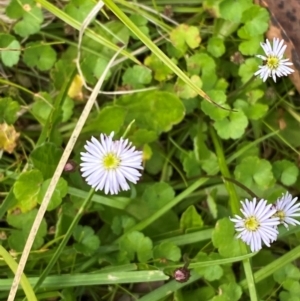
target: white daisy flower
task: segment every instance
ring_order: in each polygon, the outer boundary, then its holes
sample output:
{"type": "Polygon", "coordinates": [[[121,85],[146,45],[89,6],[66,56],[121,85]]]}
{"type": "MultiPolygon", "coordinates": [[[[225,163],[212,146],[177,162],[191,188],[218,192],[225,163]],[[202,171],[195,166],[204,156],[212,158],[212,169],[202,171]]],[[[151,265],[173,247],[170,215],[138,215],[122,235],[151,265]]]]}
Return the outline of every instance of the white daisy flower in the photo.
{"type": "Polygon", "coordinates": [[[113,141],[114,131],[109,136],[102,134],[100,136],[100,141],[93,137],[92,136],[91,141],[87,141],[84,147],[88,152],[81,152],[81,160],[84,162],[80,163],[82,175],[85,179],[87,183],[97,190],[104,190],[104,194],[117,194],[121,190],[129,190],[130,187],[126,180],[136,184],[142,174],[137,170],[142,169],[142,152],[135,149],[128,140],[122,138],[119,140],[113,141]]]}
{"type": "Polygon", "coordinates": [[[299,221],[292,217],[296,217],[300,216],[300,203],[295,204],[298,198],[296,197],[292,199],[292,195],[287,192],[284,196],[284,193],[281,198],[278,198],[274,205],[274,206],[276,210],[275,216],[279,217],[280,221],[280,223],[284,225],[287,229],[288,228],[288,224],[295,225],[300,225],[299,221]]]}
{"type": "Polygon", "coordinates": [[[230,220],[234,222],[236,231],[239,232],[237,238],[241,238],[246,244],[250,246],[251,251],[254,252],[259,251],[262,247],[262,241],[269,247],[271,242],[276,241],[278,233],[277,226],[280,222],[278,217],[273,217],[276,212],[276,208],[272,208],[272,204],[268,205],[266,200],[261,200],[257,203],[255,197],[253,201],[245,200],[245,202],[241,201],[242,208],[240,209],[244,217],[241,217],[235,214],[235,218],[230,218],[230,220]]]}
{"type": "Polygon", "coordinates": [[[283,59],[283,55],[287,45],[284,45],[284,40],[279,41],[279,38],[273,38],[273,48],[268,40],[266,40],[266,43],[261,43],[261,46],[265,52],[265,56],[261,55],[255,55],[260,58],[264,61],[263,66],[259,66],[259,70],[253,74],[256,76],[258,75],[265,83],[268,77],[272,77],[275,83],[276,81],[276,77],[286,76],[295,71],[288,66],[294,65],[287,59],[283,59]]]}

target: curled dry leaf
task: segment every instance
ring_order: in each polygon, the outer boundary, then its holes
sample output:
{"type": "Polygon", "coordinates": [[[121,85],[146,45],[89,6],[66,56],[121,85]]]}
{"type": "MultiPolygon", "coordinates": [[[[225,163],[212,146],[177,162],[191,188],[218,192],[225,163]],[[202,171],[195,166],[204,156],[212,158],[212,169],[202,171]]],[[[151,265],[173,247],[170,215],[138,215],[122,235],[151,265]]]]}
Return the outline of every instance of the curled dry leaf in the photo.
{"type": "Polygon", "coordinates": [[[269,11],[271,17],[269,29],[267,33],[267,38],[271,40],[275,37],[277,37],[284,40],[287,45],[285,56],[293,62],[294,66],[292,66],[295,72],[290,75],[292,81],[299,93],[300,93],[300,34],[299,36],[300,28],[300,0],[288,0],[290,1],[282,0],[255,0],[256,4],[266,7],[269,11]]]}
{"type": "Polygon", "coordinates": [[[0,124],[0,150],[3,150],[9,153],[12,153],[16,146],[16,142],[20,134],[16,132],[14,126],[3,123],[4,124],[0,124]]]}
{"type": "Polygon", "coordinates": [[[83,100],[83,92],[82,94],[83,81],[79,74],[76,74],[69,88],[68,92],[68,96],[73,99],[81,101],[83,100]]]}

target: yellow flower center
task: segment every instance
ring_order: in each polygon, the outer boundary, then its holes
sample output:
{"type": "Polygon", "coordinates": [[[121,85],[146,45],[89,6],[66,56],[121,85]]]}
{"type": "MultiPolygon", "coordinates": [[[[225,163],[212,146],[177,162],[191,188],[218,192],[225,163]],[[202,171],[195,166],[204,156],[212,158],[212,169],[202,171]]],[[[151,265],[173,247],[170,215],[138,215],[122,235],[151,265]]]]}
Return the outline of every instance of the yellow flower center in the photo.
{"type": "Polygon", "coordinates": [[[269,56],[267,59],[266,65],[269,66],[267,67],[273,70],[278,68],[279,66],[279,61],[278,57],[274,56],[269,56]]]}
{"type": "Polygon", "coordinates": [[[108,154],[104,156],[103,160],[103,164],[105,169],[115,169],[119,166],[120,162],[120,159],[113,153],[108,153],[108,154]]]}
{"type": "Polygon", "coordinates": [[[258,220],[257,221],[256,217],[252,216],[248,218],[247,218],[244,223],[246,229],[252,231],[256,231],[259,227],[260,226],[258,220]]]}
{"type": "Polygon", "coordinates": [[[284,211],[277,211],[275,215],[277,218],[278,216],[281,222],[284,221],[285,217],[285,215],[284,211]]]}

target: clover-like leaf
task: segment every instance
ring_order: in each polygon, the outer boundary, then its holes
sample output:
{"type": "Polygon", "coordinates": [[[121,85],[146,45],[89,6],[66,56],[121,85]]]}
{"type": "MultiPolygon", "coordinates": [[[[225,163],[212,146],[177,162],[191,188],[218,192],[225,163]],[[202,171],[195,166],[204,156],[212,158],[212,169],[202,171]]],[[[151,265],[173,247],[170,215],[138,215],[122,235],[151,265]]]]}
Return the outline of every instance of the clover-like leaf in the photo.
{"type": "Polygon", "coordinates": [[[14,25],[14,31],[19,35],[22,37],[26,37],[33,34],[37,33],[40,29],[42,23],[44,19],[41,7],[37,6],[34,2],[30,1],[24,1],[22,8],[22,14],[23,18],[14,25]]]}
{"type": "Polygon", "coordinates": [[[64,8],[64,10],[68,15],[72,17],[79,22],[83,22],[91,10],[93,9],[94,5],[94,4],[92,0],[71,0],[64,8]]]}
{"type": "Polygon", "coordinates": [[[173,199],[175,195],[175,193],[172,187],[168,184],[163,182],[159,182],[152,185],[146,188],[142,196],[142,199],[146,201],[148,204],[149,208],[151,208],[156,210],[162,207],[173,199]]]}
{"type": "MultiPolygon", "coordinates": [[[[56,208],[61,204],[63,197],[65,197],[67,193],[68,189],[68,185],[66,181],[62,178],[60,178],[56,186],[52,196],[48,205],[47,210],[50,211],[56,208]]],[[[42,185],[38,194],[37,201],[40,205],[42,203],[46,192],[50,183],[51,179],[46,179],[48,180],[44,181],[42,185]]]]}
{"type": "Polygon", "coordinates": [[[32,151],[31,155],[30,157],[32,161],[35,168],[39,169],[42,173],[45,179],[51,178],[53,174],[61,157],[62,153],[62,149],[58,147],[54,144],[50,142],[46,142],[41,145],[32,151]]]}
{"type": "Polygon", "coordinates": [[[163,242],[158,245],[154,247],[153,252],[153,257],[156,259],[165,259],[173,261],[178,261],[181,257],[181,249],[173,243],[171,242],[163,242]]]}
{"type": "Polygon", "coordinates": [[[133,120],[135,120],[135,125],[141,128],[145,128],[149,130],[153,130],[157,133],[165,132],[170,130],[172,126],[180,122],[183,118],[185,113],[185,109],[180,99],[175,95],[171,93],[163,91],[147,91],[147,92],[124,96],[119,98],[117,101],[117,105],[124,107],[127,111],[127,122],[129,123],[133,120]]]}
{"type": "MultiPolygon", "coordinates": [[[[173,76],[173,71],[163,62],[156,56],[157,55],[152,54],[151,55],[145,58],[144,63],[147,66],[154,72],[154,79],[155,79],[160,82],[165,81],[172,78],[173,76]]],[[[177,60],[173,58],[171,59],[173,62],[173,63],[177,64],[177,60]]]]}
{"type": "Polygon", "coordinates": [[[22,173],[17,180],[14,185],[13,191],[16,198],[19,202],[13,207],[19,209],[23,212],[27,212],[33,208],[37,205],[38,196],[41,186],[43,182],[43,177],[42,173],[38,170],[33,170],[22,173]]]}
{"type": "Polygon", "coordinates": [[[261,46],[260,45],[262,38],[262,36],[260,35],[258,36],[252,37],[249,39],[240,43],[239,46],[239,51],[244,55],[253,55],[257,54],[261,46]]]}
{"type": "Polygon", "coordinates": [[[35,1],[31,0],[11,0],[6,7],[5,12],[8,17],[13,19],[17,19],[22,18],[22,17],[25,13],[25,10],[23,6],[27,4],[28,5],[33,5],[35,1]]]}
{"type": "Polygon", "coordinates": [[[192,151],[190,151],[190,152],[182,154],[181,158],[184,171],[185,171],[187,177],[193,177],[201,174],[201,165],[199,161],[196,157],[195,153],[192,151]]]}
{"type": "Polygon", "coordinates": [[[84,132],[99,132],[108,134],[112,132],[112,131],[116,132],[120,131],[119,130],[123,125],[125,120],[126,112],[126,108],[124,108],[120,106],[107,106],[100,111],[96,117],[91,118],[87,124],[84,128],[84,132]]]}
{"type": "Polygon", "coordinates": [[[224,40],[218,37],[211,37],[208,41],[207,50],[211,55],[218,58],[219,57],[220,57],[225,53],[226,49],[224,44],[224,40]]]}
{"type": "Polygon", "coordinates": [[[170,35],[170,39],[174,46],[178,49],[184,54],[187,50],[189,46],[191,48],[193,49],[197,48],[200,44],[201,40],[200,33],[198,28],[194,26],[190,26],[186,24],[181,24],[171,31],[170,35]]]}
{"type": "MultiPolygon", "coordinates": [[[[50,76],[53,84],[58,91],[65,83],[66,82],[70,80],[70,74],[72,74],[76,67],[75,62],[74,63],[77,54],[76,52],[76,48],[72,47],[69,47],[63,54],[60,58],[54,65],[50,72],[50,76]]],[[[72,83],[70,87],[69,89],[73,88],[72,87],[72,83]]],[[[79,75],[74,75],[77,76],[79,75]]]]}
{"type": "MultiPolygon", "coordinates": [[[[198,94],[195,90],[188,85],[179,78],[178,78],[176,83],[174,87],[174,89],[177,94],[180,98],[187,99],[193,98],[197,96],[198,94]]],[[[200,88],[202,88],[202,82],[199,76],[195,75],[192,75],[190,79],[193,82],[200,88]]]]}
{"type": "Polygon", "coordinates": [[[127,252],[127,256],[129,260],[133,260],[136,254],[139,261],[140,262],[146,262],[153,257],[153,250],[152,252],[153,245],[151,240],[149,237],[145,237],[143,233],[135,231],[133,231],[124,236],[119,240],[119,244],[120,250],[126,251],[127,252]]]}
{"type": "Polygon", "coordinates": [[[117,235],[120,235],[124,230],[124,232],[136,224],[136,220],[132,217],[127,215],[118,215],[113,218],[113,219],[111,227],[113,232],[117,235]]]}
{"type": "Polygon", "coordinates": [[[44,126],[53,108],[52,103],[53,101],[51,97],[48,93],[43,92],[36,94],[34,97],[34,102],[32,106],[32,111],[36,119],[44,126]]]}
{"type": "Polygon", "coordinates": [[[273,168],[272,168],[275,178],[283,183],[284,185],[289,186],[293,185],[296,181],[299,174],[299,168],[292,162],[285,159],[283,160],[277,161],[273,164],[273,168]]]}
{"type": "Polygon", "coordinates": [[[153,142],[157,139],[157,135],[155,131],[144,129],[139,129],[137,130],[129,136],[129,140],[137,147],[141,146],[145,144],[153,142]]]}
{"type": "MultiPolygon", "coordinates": [[[[145,17],[139,14],[133,14],[130,16],[130,20],[138,27],[141,32],[147,36],[149,36],[149,29],[147,25],[148,21],[145,17]]],[[[135,34],[131,32],[130,34],[135,40],[139,40],[139,39],[135,34]]]]}
{"type": "Polygon", "coordinates": [[[0,123],[2,123],[13,124],[17,119],[17,112],[19,111],[20,107],[18,103],[9,97],[5,97],[7,98],[0,98],[0,123]]]}
{"type": "Polygon", "coordinates": [[[37,67],[39,70],[44,71],[51,69],[54,64],[56,60],[56,53],[52,47],[51,46],[39,43],[28,43],[24,52],[24,54],[23,58],[25,63],[30,67],[37,67]]]}
{"type": "Polygon", "coordinates": [[[188,207],[183,213],[180,220],[180,229],[182,229],[184,231],[190,228],[199,228],[203,227],[204,223],[201,216],[197,211],[194,205],[192,205],[188,207]]]}
{"type": "Polygon", "coordinates": [[[212,74],[214,73],[216,68],[216,64],[214,60],[211,56],[206,53],[197,53],[187,58],[187,69],[190,74],[200,75],[201,70],[203,74],[212,74]]]}
{"type": "MultiPolygon", "coordinates": [[[[230,111],[221,109],[215,105],[207,101],[202,101],[201,103],[201,107],[202,111],[212,119],[216,121],[221,120],[219,121],[227,120],[226,118],[230,113],[230,111]]],[[[207,93],[210,97],[212,99],[218,104],[225,108],[229,108],[229,105],[226,104],[226,95],[224,91],[220,90],[212,90],[207,92],[207,93]]]]}
{"type": "Polygon", "coordinates": [[[242,80],[242,83],[245,83],[249,81],[252,77],[254,73],[258,70],[259,62],[257,59],[253,58],[250,58],[245,60],[244,64],[241,65],[238,72],[239,76],[241,76],[242,80]]]}
{"type": "Polygon", "coordinates": [[[225,0],[221,2],[219,6],[220,14],[223,19],[236,23],[238,23],[241,21],[242,15],[242,7],[240,3],[238,2],[234,2],[230,0],[225,0]]]}
{"type": "Polygon", "coordinates": [[[243,111],[240,111],[236,112],[230,112],[228,118],[224,118],[223,120],[217,120],[214,124],[215,129],[216,129],[219,136],[223,139],[230,139],[228,138],[236,139],[240,138],[244,133],[246,128],[248,125],[248,120],[243,111]]]}
{"type": "Polygon", "coordinates": [[[153,175],[157,174],[162,170],[165,160],[164,155],[163,157],[162,152],[158,144],[153,143],[147,153],[150,153],[150,160],[149,158],[146,162],[146,166],[145,168],[149,174],[153,175]]]}
{"type": "Polygon", "coordinates": [[[282,284],[286,279],[290,279],[297,280],[299,281],[300,277],[300,271],[298,267],[291,263],[287,263],[284,267],[281,268],[276,270],[273,275],[274,279],[278,284],[282,284]]]}
{"type": "MultiPolygon", "coordinates": [[[[195,269],[197,273],[197,274],[201,275],[208,281],[212,281],[220,279],[223,275],[224,271],[220,265],[212,264],[213,265],[202,267],[200,267],[195,269]]],[[[207,253],[200,252],[196,255],[195,260],[198,262],[212,261],[215,260],[220,259],[220,255],[213,253],[209,255],[205,254],[207,253]]]]}
{"type": "Polygon", "coordinates": [[[252,104],[240,99],[237,99],[234,105],[235,108],[242,109],[245,114],[249,119],[254,120],[258,120],[262,118],[267,112],[269,107],[267,105],[259,103],[254,103],[252,104]]]}
{"type": "Polygon", "coordinates": [[[269,15],[266,9],[256,5],[253,5],[248,9],[243,12],[242,21],[246,24],[238,30],[238,35],[240,38],[247,39],[251,39],[251,38],[262,34],[265,33],[269,26],[268,21],[269,23],[269,15]]]}
{"type": "Polygon", "coordinates": [[[222,293],[215,297],[210,300],[214,301],[239,301],[242,294],[242,290],[240,286],[234,282],[229,282],[231,283],[226,283],[221,285],[220,288],[219,288],[222,293]]]}
{"type": "Polygon", "coordinates": [[[237,180],[250,189],[255,184],[262,189],[266,189],[272,186],[275,180],[272,171],[272,166],[269,161],[252,156],[250,156],[243,159],[236,167],[234,171],[234,174],[237,180]]]}
{"type": "Polygon", "coordinates": [[[217,222],[214,230],[212,236],[212,240],[213,244],[217,249],[218,247],[219,254],[224,257],[232,257],[241,255],[239,240],[235,238],[235,231],[233,222],[232,222],[227,218],[223,218],[217,222]]]}
{"type": "Polygon", "coordinates": [[[75,244],[74,242],[74,247],[76,251],[86,256],[90,256],[91,255],[99,248],[100,244],[100,240],[98,236],[94,234],[94,230],[90,227],[89,226],[85,226],[77,225],[74,231],[73,236],[76,242],[75,244]]]}
{"type": "Polygon", "coordinates": [[[123,84],[128,85],[134,89],[136,89],[143,88],[145,84],[149,84],[150,83],[152,79],[152,74],[151,76],[152,71],[144,66],[135,65],[135,66],[127,68],[123,75],[122,80],[123,80],[123,84]]]}
{"type": "Polygon", "coordinates": [[[1,50],[0,55],[2,61],[5,66],[11,67],[18,63],[21,51],[21,47],[19,42],[16,40],[14,36],[7,34],[0,34],[0,46],[1,50]]]}
{"type": "MultiPolygon", "coordinates": [[[[37,208],[30,211],[25,213],[16,214],[16,212],[11,213],[7,215],[7,223],[18,230],[13,230],[8,239],[9,247],[19,252],[22,252],[26,243],[27,239],[33,223],[36,217],[37,213],[37,208]]],[[[39,248],[43,245],[44,241],[44,237],[46,236],[47,232],[47,225],[45,219],[43,218],[38,230],[33,244],[32,249],[35,250],[39,248]]]]}

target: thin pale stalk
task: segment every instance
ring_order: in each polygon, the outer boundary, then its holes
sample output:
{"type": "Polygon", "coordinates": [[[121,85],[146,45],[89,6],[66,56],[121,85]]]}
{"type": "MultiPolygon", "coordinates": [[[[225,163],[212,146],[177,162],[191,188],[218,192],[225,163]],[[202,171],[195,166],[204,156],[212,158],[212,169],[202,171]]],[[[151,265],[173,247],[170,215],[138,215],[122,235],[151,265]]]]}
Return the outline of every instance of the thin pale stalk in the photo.
{"type": "Polygon", "coordinates": [[[78,137],[84,125],[95,102],[96,98],[103,83],[105,79],[107,73],[110,68],[112,63],[115,59],[121,50],[116,53],[108,64],[105,70],[102,75],[99,79],[89,99],[86,104],[71,136],[67,144],[64,152],[60,160],[49,185],[34,222],[25,245],[19,264],[17,271],[15,275],[11,289],[9,294],[8,301],[14,301],[22,273],[23,273],[28,257],[41,222],[46,211],[49,203],[58,181],[61,175],[69,157],[74,147],[78,137]]]}

